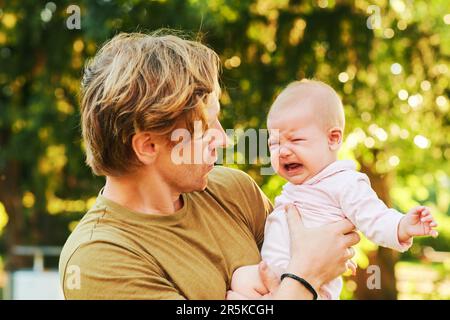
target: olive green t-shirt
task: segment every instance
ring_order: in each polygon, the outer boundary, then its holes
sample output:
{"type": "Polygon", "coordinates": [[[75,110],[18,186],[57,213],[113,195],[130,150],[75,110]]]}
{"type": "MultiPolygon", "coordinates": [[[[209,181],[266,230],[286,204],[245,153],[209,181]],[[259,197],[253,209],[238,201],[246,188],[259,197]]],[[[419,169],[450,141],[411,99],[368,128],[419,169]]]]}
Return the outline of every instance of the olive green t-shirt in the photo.
{"type": "Polygon", "coordinates": [[[232,274],[235,269],[243,265],[257,264],[260,260],[260,250],[263,240],[266,216],[272,211],[272,205],[253,180],[245,173],[238,170],[217,166],[209,174],[207,187],[204,191],[182,194],[184,204],[181,209],[171,215],[153,215],[131,211],[99,195],[95,205],[87,212],[68,239],[61,254],[59,268],[65,299],[224,299],[230,284],[232,274]]]}

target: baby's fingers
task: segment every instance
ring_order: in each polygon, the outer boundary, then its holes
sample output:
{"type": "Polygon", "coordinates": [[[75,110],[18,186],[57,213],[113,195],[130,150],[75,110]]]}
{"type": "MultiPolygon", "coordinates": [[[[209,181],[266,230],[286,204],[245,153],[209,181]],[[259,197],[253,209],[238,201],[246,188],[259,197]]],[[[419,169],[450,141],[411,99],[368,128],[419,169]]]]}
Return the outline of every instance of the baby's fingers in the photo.
{"type": "Polygon", "coordinates": [[[421,222],[435,222],[433,216],[430,214],[429,214],[425,216],[422,215],[421,220],[421,222]]]}
{"type": "Polygon", "coordinates": [[[428,208],[424,206],[419,206],[412,208],[408,213],[408,214],[417,215],[420,217],[423,215],[423,211],[424,211],[428,208]]]}
{"type": "Polygon", "coordinates": [[[427,224],[431,230],[427,233],[431,236],[435,238],[438,236],[438,232],[435,230],[433,230],[434,227],[435,229],[438,225],[431,214],[428,212],[429,213],[425,216],[422,216],[421,221],[421,222],[427,224]]]}
{"type": "Polygon", "coordinates": [[[351,260],[348,260],[347,263],[347,268],[351,270],[353,276],[356,275],[357,266],[355,262],[351,260]]]}
{"type": "Polygon", "coordinates": [[[418,211],[420,212],[422,217],[425,216],[427,216],[431,214],[430,208],[424,206],[420,206],[418,211]]]}
{"type": "Polygon", "coordinates": [[[421,212],[422,214],[427,211],[429,212],[429,208],[425,206],[419,206],[415,208],[416,213],[417,212],[421,212]]]}
{"type": "Polygon", "coordinates": [[[430,230],[429,235],[433,237],[434,238],[438,237],[438,232],[435,230],[430,230]]]}

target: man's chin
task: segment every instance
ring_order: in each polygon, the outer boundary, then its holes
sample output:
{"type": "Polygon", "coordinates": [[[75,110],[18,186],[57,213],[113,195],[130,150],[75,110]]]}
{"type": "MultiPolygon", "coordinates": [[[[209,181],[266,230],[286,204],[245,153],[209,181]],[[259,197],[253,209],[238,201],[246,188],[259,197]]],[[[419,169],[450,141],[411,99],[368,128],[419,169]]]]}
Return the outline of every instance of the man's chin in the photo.
{"type": "Polygon", "coordinates": [[[196,184],[191,186],[190,190],[186,192],[199,192],[204,191],[207,187],[208,180],[207,175],[205,175],[197,180],[196,184]]]}
{"type": "Polygon", "coordinates": [[[203,191],[207,188],[208,180],[208,176],[207,174],[204,178],[203,176],[201,190],[198,191],[203,191]]]}
{"type": "Polygon", "coordinates": [[[206,172],[202,178],[201,179],[201,190],[198,191],[204,191],[206,189],[208,181],[208,176],[213,169],[214,167],[213,163],[212,165],[208,165],[207,168],[206,172]]]}

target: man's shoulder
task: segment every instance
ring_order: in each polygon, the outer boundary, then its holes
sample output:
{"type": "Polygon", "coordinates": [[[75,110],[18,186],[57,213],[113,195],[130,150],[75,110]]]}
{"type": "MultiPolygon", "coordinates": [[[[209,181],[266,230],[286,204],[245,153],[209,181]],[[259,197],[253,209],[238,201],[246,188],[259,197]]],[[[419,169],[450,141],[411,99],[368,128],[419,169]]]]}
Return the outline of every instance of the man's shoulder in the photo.
{"type": "Polygon", "coordinates": [[[208,183],[205,191],[215,197],[220,199],[225,202],[229,202],[235,205],[248,207],[250,211],[259,205],[260,205],[271,212],[272,206],[270,202],[264,194],[256,182],[249,174],[237,169],[219,166],[216,166],[212,171],[208,177],[208,183]]]}
{"type": "Polygon", "coordinates": [[[213,169],[208,178],[208,185],[203,195],[214,198],[218,203],[226,209],[226,211],[241,223],[246,226],[256,241],[259,248],[262,244],[264,233],[264,227],[267,216],[273,209],[272,204],[259,187],[257,183],[245,172],[235,169],[218,166],[213,169]]]}
{"type": "Polygon", "coordinates": [[[240,179],[252,179],[247,173],[241,170],[235,168],[227,167],[219,165],[215,165],[210,174],[210,176],[215,177],[234,177],[240,179]]]}
{"type": "Polygon", "coordinates": [[[241,170],[236,169],[227,167],[219,166],[215,166],[208,176],[208,182],[207,189],[214,190],[218,188],[232,192],[237,191],[247,191],[254,188],[256,186],[256,182],[246,173],[241,170]]]}

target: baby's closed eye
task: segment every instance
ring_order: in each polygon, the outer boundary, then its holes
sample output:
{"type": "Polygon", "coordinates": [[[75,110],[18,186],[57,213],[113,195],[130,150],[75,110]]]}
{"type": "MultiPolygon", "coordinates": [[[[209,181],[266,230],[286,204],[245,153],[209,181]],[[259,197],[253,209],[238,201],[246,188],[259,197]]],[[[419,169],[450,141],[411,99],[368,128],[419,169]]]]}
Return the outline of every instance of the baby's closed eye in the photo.
{"type": "Polygon", "coordinates": [[[296,138],[291,141],[296,142],[306,141],[308,139],[304,138],[296,138]]]}

